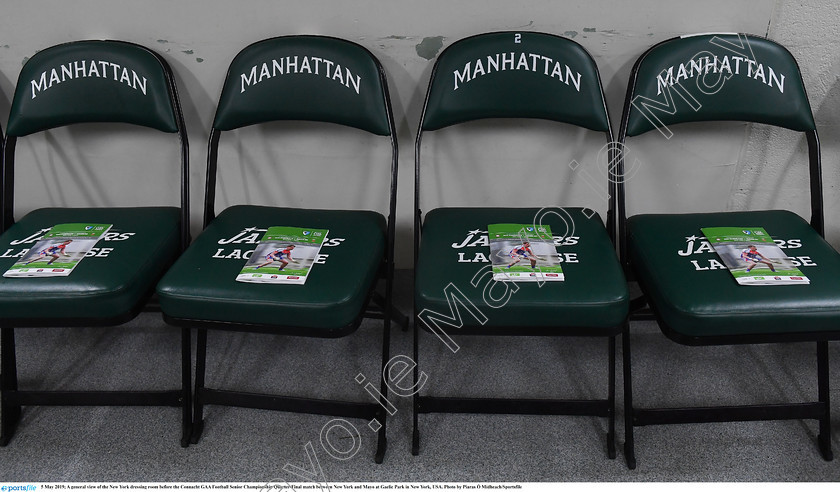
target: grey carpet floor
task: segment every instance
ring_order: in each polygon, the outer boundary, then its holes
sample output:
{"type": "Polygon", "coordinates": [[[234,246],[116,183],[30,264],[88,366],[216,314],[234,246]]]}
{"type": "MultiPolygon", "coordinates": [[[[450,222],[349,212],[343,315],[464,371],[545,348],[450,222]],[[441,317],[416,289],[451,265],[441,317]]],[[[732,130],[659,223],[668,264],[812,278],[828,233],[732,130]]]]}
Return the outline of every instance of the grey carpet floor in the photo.
{"type": "MultiPolygon", "coordinates": [[[[606,419],[586,417],[431,414],[420,416],[421,446],[419,457],[410,455],[411,400],[392,396],[397,411],[388,421],[389,448],[383,465],[374,464],[375,435],[363,420],[351,419],[361,436],[361,450],[349,460],[330,457],[319,437],[331,417],[214,406],[206,407],[206,427],[201,442],[183,450],[179,445],[180,418],[179,409],[131,407],[28,407],[13,441],[0,451],[0,481],[301,481],[282,469],[286,464],[309,468],[305,447],[309,442],[328,482],[357,481],[840,481],[840,460],[823,462],[816,447],[817,424],[812,421],[761,422],[658,426],[635,429],[638,469],[629,472],[623,460],[622,374],[620,360],[617,366],[618,420],[618,458],[606,458],[606,419]]],[[[816,399],[815,344],[695,348],[680,346],[666,339],[652,322],[635,322],[631,326],[635,395],[638,406],[733,404],[808,401],[816,399]]],[[[453,355],[437,338],[422,332],[420,366],[429,379],[422,393],[545,398],[601,398],[607,391],[607,341],[582,338],[457,338],[462,350],[453,355]]],[[[175,388],[179,383],[179,330],[168,327],[157,313],[146,313],[116,329],[88,328],[18,329],[18,358],[20,387],[30,389],[114,389],[175,388]]],[[[368,402],[371,398],[354,379],[360,372],[373,381],[378,373],[381,321],[367,320],[354,335],[333,341],[234,333],[210,333],[207,386],[313,397],[337,397],[368,402]]],[[[840,343],[830,344],[833,447],[840,453],[840,343]]],[[[410,274],[399,271],[397,305],[406,312],[411,308],[410,274]]],[[[390,354],[411,354],[411,332],[394,328],[390,354]]]]}

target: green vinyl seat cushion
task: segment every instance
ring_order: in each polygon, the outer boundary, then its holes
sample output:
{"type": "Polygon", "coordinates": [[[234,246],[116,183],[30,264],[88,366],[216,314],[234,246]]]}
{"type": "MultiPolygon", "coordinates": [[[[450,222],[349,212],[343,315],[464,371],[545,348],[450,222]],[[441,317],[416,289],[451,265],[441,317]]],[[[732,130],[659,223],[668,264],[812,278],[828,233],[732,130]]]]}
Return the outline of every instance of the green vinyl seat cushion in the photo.
{"type": "Polygon", "coordinates": [[[0,321],[16,326],[39,323],[33,320],[56,320],[56,324],[68,319],[99,319],[104,320],[126,316],[151,293],[156,283],[178,255],[180,246],[180,209],[172,207],[139,207],[135,208],[44,208],[27,214],[0,237],[0,269],[4,272],[56,224],[84,222],[114,224],[110,230],[68,276],[47,278],[0,278],[0,321]]]}
{"type": "Polygon", "coordinates": [[[369,211],[318,210],[239,205],[228,208],[215,218],[160,281],[157,288],[162,311],[169,317],[182,319],[273,326],[279,328],[303,328],[309,330],[298,334],[320,337],[344,336],[355,328],[376,280],[384,258],[386,221],[381,214],[369,211]],[[304,285],[286,285],[237,282],[236,278],[267,229],[272,226],[307,227],[330,230],[319,252],[325,262],[314,265],[304,285]]]}
{"type": "Polygon", "coordinates": [[[564,335],[564,328],[585,329],[582,333],[595,335],[617,333],[628,315],[629,297],[626,282],[612,243],[600,218],[596,213],[580,208],[565,208],[558,214],[545,214],[542,224],[550,225],[566,280],[558,282],[515,282],[517,289],[501,307],[492,307],[496,302],[486,302],[484,297],[486,288],[491,298],[504,299],[506,282],[493,282],[490,272],[490,252],[487,235],[488,225],[494,223],[513,223],[532,224],[541,209],[531,208],[439,208],[428,213],[425,218],[416,272],[415,297],[417,314],[427,309],[438,314],[437,318],[452,316],[447,292],[453,293],[452,284],[487,318],[483,324],[456,302],[465,327],[471,332],[492,335],[496,329],[518,327],[543,328],[546,334],[564,335]]]}
{"type": "Polygon", "coordinates": [[[790,211],[747,211],[714,213],[637,215],[628,220],[628,245],[631,264],[646,295],[666,326],[665,333],[680,343],[702,344],[704,338],[738,336],[777,336],[786,334],[831,331],[840,334],[840,255],[803,219],[790,211]],[[701,227],[763,227],[809,280],[810,285],[739,285],[703,236],[701,227]]]}

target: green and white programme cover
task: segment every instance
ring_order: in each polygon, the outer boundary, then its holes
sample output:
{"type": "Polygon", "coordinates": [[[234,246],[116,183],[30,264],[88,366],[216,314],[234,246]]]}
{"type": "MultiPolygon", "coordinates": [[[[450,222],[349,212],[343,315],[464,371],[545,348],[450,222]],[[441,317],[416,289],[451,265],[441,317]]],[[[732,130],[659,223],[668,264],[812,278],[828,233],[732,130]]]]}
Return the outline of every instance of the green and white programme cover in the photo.
{"type": "Polygon", "coordinates": [[[809,279],[803,275],[801,271],[792,264],[785,254],[776,244],[771,237],[763,228],[753,227],[714,227],[700,229],[740,285],[776,285],[809,284],[809,279]]]}
{"type": "Polygon", "coordinates": [[[532,281],[564,281],[564,275],[560,266],[550,227],[548,225],[538,226],[523,224],[489,224],[488,229],[489,242],[494,280],[501,281],[517,281],[521,282],[532,281]]]}
{"type": "Polygon", "coordinates": [[[2,276],[6,277],[52,277],[69,275],[72,271],[98,241],[113,226],[110,224],[69,223],[55,225],[30,249],[26,255],[12,265],[2,276]]]}
{"type": "Polygon", "coordinates": [[[324,240],[327,236],[329,230],[280,226],[274,226],[269,228],[235,280],[245,282],[282,284],[304,284],[317,257],[324,240]]]}

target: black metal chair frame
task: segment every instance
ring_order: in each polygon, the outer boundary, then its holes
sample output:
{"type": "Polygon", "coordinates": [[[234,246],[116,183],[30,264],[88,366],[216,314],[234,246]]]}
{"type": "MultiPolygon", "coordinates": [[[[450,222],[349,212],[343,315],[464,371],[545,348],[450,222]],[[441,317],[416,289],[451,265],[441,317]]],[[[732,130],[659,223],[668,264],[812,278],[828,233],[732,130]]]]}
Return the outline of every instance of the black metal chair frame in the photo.
{"type": "MultiPolygon", "coordinates": [[[[13,437],[20,419],[22,406],[170,406],[182,408],[182,428],[181,447],[187,447],[191,433],[191,384],[190,333],[188,329],[181,329],[181,389],[156,391],[43,391],[21,390],[18,385],[15,337],[15,327],[57,327],[55,319],[41,318],[20,319],[4,320],[0,332],[0,353],[2,357],[2,373],[0,377],[0,387],[2,391],[2,422],[0,426],[0,446],[6,446],[13,437]]],[[[181,195],[180,199],[181,221],[181,251],[185,250],[190,241],[189,210],[189,144],[181,107],[171,68],[162,56],[142,46],[134,45],[148,51],[161,63],[166,79],[177,125],[181,158],[181,195]]],[[[14,177],[16,136],[5,136],[2,168],[3,192],[0,232],[6,232],[14,223],[14,177]]],[[[121,316],[107,319],[93,318],[74,318],[61,320],[60,326],[69,327],[113,326],[124,323],[134,318],[145,309],[154,311],[157,307],[148,302],[155,291],[153,286],[130,311],[121,316]]],[[[128,44],[135,44],[119,41],[110,41],[128,44]]]]}
{"type": "MultiPolygon", "coordinates": [[[[203,431],[203,407],[209,404],[365,419],[375,419],[382,425],[377,432],[377,447],[374,458],[376,463],[382,463],[387,449],[386,426],[388,388],[383,377],[380,387],[380,402],[368,403],[296,397],[208,388],[206,382],[207,330],[217,330],[313,337],[312,328],[199,320],[172,317],[164,314],[165,322],[186,330],[197,328],[196,378],[195,382],[193,428],[190,442],[194,444],[198,442],[203,431]]],[[[392,308],[393,294],[395,225],[398,160],[398,148],[388,88],[385,82],[385,72],[379,61],[371,54],[379,72],[384,92],[392,152],[391,167],[391,177],[386,255],[380,268],[378,279],[385,281],[385,296],[378,293],[375,285],[371,288],[366,305],[356,320],[341,330],[327,337],[314,335],[323,338],[337,338],[351,334],[359,327],[364,318],[383,319],[384,323],[381,354],[383,372],[389,357],[391,320],[407,327],[407,319],[392,308]]],[[[204,229],[215,219],[215,193],[217,173],[218,149],[221,131],[213,127],[209,138],[204,214],[204,229]]]]}
{"type": "MultiPolygon", "coordinates": [[[[832,461],[830,413],[828,341],[840,339],[840,332],[823,332],[761,335],[757,334],[707,337],[688,337],[677,332],[665,323],[654,304],[644,294],[631,301],[630,320],[655,320],[666,337],[680,344],[692,346],[736,345],[805,342],[817,342],[818,401],[798,403],[697,407],[635,408],[633,402],[629,324],[622,333],[624,388],[625,438],[624,450],[628,468],[636,469],[634,427],[671,424],[806,419],[819,420],[818,448],[826,461],[832,461]]],[[[810,225],[824,238],[824,222],[820,148],[816,129],[804,132],[808,143],[811,212],[810,225]]],[[[631,72],[619,133],[619,153],[616,172],[619,177],[624,176],[624,143],[626,139],[630,107],[640,65],[648,54],[669,39],[651,47],[637,60],[631,72]]],[[[618,220],[621,261],[629,280],[639,278],[627,255],[627,237],[624,180],[617,178],[618,220]]]]}
{"type": "MultiPolygon", "coordinates": [[[[419,455],[420,435],[418,425],[418,414],[443,413],[591,416],[608,418],[607,453],[610,459],[615,459],[615,374],[616,340],[627,321],[610,329],[594,329],[590,327],[531,327],[525,326],[493,327],[491,335],[486,328],[476,324],[465,324],[451,335],[481,336],[607,337],[608,341],[608,393],[606,399],[579,400],[565,399],[470,398],[421,395],[417,392],[412,396],[413,414],[412,455],[419,455]]],[[[431,91],[431,85],[438,68],[436,64],[432,71],[415,143],[415,165],[414,270],[417,271],[422,230],[422,211],[420,205],[420,155],[424,121],[431,91]]],[[[415,299],[413,330],[413,354],[415,365],[413,369],[414,388],[419,388],[419,318],[415,299]]],[[[610,196],[606,224],[607,234],[615,245],[615,183],[610,179],[608,186],[610,196]]],[[[615,162],[612,130],[606,133],[610,162],[615,162]]],[[[604,109],[608,112],[604,101],[604,109]]]]}

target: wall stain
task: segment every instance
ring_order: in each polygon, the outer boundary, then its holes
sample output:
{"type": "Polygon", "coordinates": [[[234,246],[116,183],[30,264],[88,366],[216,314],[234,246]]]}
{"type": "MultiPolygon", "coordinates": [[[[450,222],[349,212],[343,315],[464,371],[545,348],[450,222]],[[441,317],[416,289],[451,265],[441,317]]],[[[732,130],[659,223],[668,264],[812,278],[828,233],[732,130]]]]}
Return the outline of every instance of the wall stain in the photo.
{"type": "Polygon", "coordinates": [[[566,31],[562,34],[567,37],[572,38],[576,37],[578,34],[578,32],[576,31],[566,31]]]}
{"type": "Polygon", "coordinates": [[[164,39],[158,39],[157,42],[162,44],[166,44],[170,42],[169,41],[164,39]]]}
{"type": "Polygon", "coordinates": [[[596,32],[596,28],[592,27],[593,28],[589,28],[585,27],[584,29],[583,27],[583,32],[596,32]]]}
{"type": "Polygon", "coordinates": [[[194,51],[190,49],[186,50],[183,50],[182,53],[190,55],[194,54],[194,51]]]}
{"type": "Polygon", "coordinates": [[[415,48],[418,55],[419,56],[427,60],[433,60],[441,49],[445,38],[444,36],[437,36],[433,37],[425,37],[415,48]]]}
{"type": "Polygon", "coordinates": [[[22,66],[26,64],[26,63],[29,59],[29,57],[24,57],[22,60],[21,64],[22,66]]]}
{"type": "Polygon", "coordinates": [[[201,63],[205,60],[203,58],[197,57],[196,60],[197,63],[201,63]]]}

